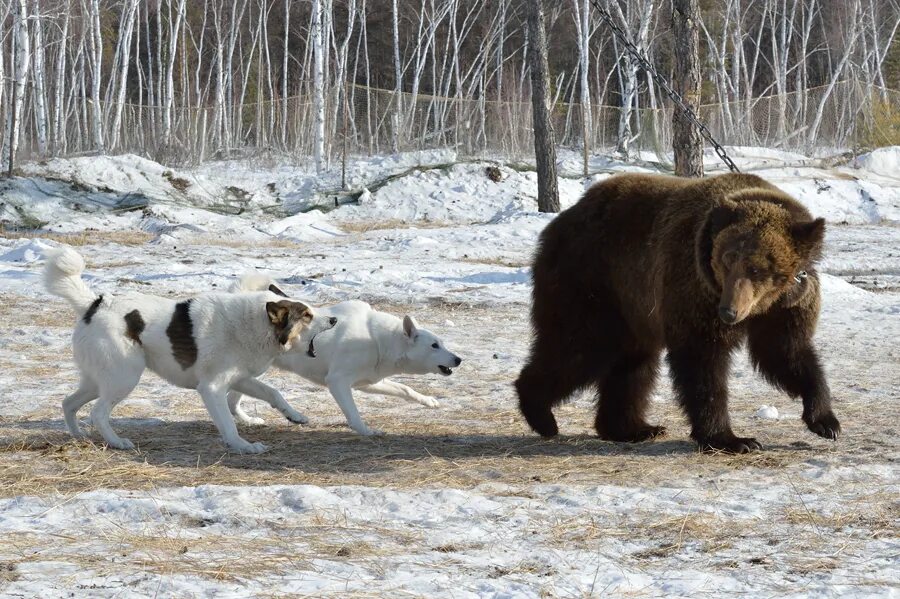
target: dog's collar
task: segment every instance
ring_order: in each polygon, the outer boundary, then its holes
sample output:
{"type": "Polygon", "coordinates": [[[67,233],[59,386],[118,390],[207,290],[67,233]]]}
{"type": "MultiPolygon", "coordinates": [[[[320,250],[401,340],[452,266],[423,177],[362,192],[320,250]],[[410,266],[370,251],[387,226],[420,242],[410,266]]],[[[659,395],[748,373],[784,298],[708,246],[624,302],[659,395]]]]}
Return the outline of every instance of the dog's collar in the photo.
{"type": "Polygon", "coordinates": [[[794,277],[795,282],[798,284],[802,283],[802,281],[808,277],[808,273],[804,270],[800,270],[794,277]]]}

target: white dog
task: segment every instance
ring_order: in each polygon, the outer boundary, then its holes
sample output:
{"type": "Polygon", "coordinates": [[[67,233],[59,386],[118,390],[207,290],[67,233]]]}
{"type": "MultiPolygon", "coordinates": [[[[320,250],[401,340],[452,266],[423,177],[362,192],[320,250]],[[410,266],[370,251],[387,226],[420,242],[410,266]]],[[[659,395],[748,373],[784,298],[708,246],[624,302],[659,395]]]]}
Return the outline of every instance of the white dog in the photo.
{"type": "MultiPolygon", "coordinates": [[[[363,436],[382,434],[368,427],[359,414],[352,395],[353,388],[368,393],[397,397],[432,407],[440,405],[435,398],[421,394],[409,387],[385,378],[393,375],[438,373],[448,377],[462,360],[447,349],[437,335],[418,327],[412,316],[402,318],[374,310],[366,303],[359,301],[345,301],[329,307],[319,307],[317,312],[337,318],[337,326],[315,338],[316,360],[310,359],[302,350],[294,349],[275,358],[274,367],[295,373],[312,382],[327,387],[343,412],[350,428],[363,436]]],[[[252,274],[243,277],[231,290],[243,292],[265,290],[281,295],[285,295],[267,276],[252,274]]],[[[239,388],[228,396],[229,405],[236,419],[244,424],[261,424],[263,419],[250,417],[241,409],[239,388]]]]}
{"type": "Polygon", "coordinates": [[[228,448],[239,453],[260,453],[267,448],[261,443],[251,443],[240,437],[227,403],[227,392],[236,390],[267,402],[295,423],[305,423],[308,419],[288,405],[280,393],[255,379],[267,370],[275,357],[298,345],[311,354],[315,335],[334,326],[335,319],[318,314],[304,304],[267,292],[236,294],[224,293],[200,295],[181,302],[149,295],[131,294],[119,297],[94,294],[81,279],[85,261],[73,249],[65,247],[50,254],[45,267],[45,284],[48,291],[67,300],[79,317],[73,336],[74,357],[81,374],[80,387],[63,401],[64,418],[70,433],[77,438],[83,437],[76,415],[79,408],[97,398],[91,412],[91,422],[109,446],[120,449],[133,449],[132,442],[117,435],[110,425],[110,413],[137,385],[144,370],[148,368],[173,384],[197,390],[228,448]]]}

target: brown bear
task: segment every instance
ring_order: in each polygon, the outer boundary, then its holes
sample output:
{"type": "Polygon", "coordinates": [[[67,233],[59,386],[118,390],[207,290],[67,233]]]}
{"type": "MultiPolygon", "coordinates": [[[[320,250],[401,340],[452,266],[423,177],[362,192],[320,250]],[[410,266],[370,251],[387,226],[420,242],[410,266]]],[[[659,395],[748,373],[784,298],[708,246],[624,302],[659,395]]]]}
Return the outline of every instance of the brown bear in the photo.
{"type": "Polygon", "coordinates": [[[675,393],[692,426],[691,436],[701,448],[743,453],[762,448],[754,438],[736,437],[731,428],[727,406],[730,356],[746,339],[753,366],[772,384],[803,401],[803,419],[812,432],[836,440],[841,428],[831,409],[830,393],[812,340],[820,305],[819,281],[813,266],[821,252],[825,225],[791,197],[755,175],[729,174],[702,179],[624,173],[592,186],[574,206],[560,214],[542,233],[533,266],[533,342],[529,358],[515,384],[521,410],[532,429],[547,438],[559,432],[551,408],[579,389],[594,387],[597,391],[596,430],[601,439],[636,442],[662,435],[666,429],[645,422],[646,405],[657,375],[660,355],[665,348],[675,393]]]}

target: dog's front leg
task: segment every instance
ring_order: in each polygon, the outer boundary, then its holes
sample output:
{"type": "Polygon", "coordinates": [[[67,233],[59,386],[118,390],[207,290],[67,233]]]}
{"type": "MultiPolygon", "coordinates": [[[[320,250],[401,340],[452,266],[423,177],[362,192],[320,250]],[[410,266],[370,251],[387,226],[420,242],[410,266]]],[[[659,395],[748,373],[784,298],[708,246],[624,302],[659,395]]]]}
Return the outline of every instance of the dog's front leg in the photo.
{"type": "Polygon", "coordinates": [[[254,378],[247,378],[239,381],[232,386],[233,390],[267,402],[272,407],[280,412],[291,422],[298,424],[308,424],[308,418],[290,406],[280,392],[254,378]]]}
{"type": "Polygon", "coordinates": [[[211,382],[198,385],[198,390],[213,421],[220,433],[226,446],[232,451],[239,453],[255,454],[265,452],[267,448],[262,442],[251,443],[240,437],[234,420],[228,406],[227,394],[228,388],[224,385],[211,382]]]}
{"type": "Polygon", "coordinates": [[[329,390],[343,412],[349,427],[356,432],[362,435],[369,436],[384,434],[382,432],[368,427],[362,419],[355,404],[352,394],[352,384],[347,380],[342,378],[330,376],[326,378],[326,384],[329,390]]]}

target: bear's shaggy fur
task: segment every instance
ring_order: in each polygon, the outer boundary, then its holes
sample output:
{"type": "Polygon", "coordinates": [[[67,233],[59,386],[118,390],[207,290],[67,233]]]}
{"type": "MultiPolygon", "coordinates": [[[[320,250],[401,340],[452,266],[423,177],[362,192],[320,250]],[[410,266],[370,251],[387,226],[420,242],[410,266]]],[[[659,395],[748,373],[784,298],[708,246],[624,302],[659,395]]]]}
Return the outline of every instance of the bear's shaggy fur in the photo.
{"type": "Polygon", "coordinates": [[[813,219],[802,205],[756,175],[730,174],[702,179],[636,174],[616,175],[590,188],[576,205],[560,214],[542,233],[533,267],[532,352],[516,383],[521,411],[532,428],[546,438],[559,432],[551,408],[580,388],[597,388],[596,432],[602,439],[637,442],[664,434],[665,428],[644,421],[648,398],[656,379],[660,354],[666,349],[674,390],[692,426],[691,436],[701,448],[742,453],[762,448],[755,439],[734,436],[727,409],[727,381],[731,353],[746,340],[753,364],[770,383],[803,401],[803,419],[812,432],[836,440],[841,428],[831,409],[829,389],[812,342],[820,305],[819,282],[812,265],[820,257],[825,220],[813,219]]]}

